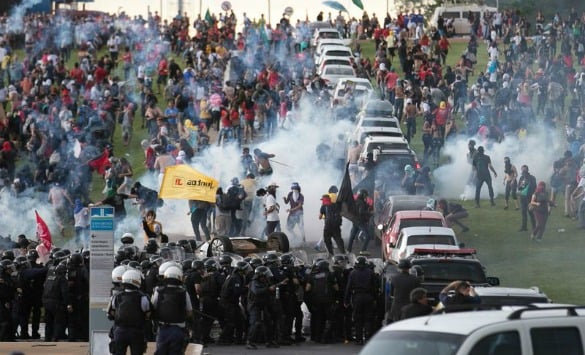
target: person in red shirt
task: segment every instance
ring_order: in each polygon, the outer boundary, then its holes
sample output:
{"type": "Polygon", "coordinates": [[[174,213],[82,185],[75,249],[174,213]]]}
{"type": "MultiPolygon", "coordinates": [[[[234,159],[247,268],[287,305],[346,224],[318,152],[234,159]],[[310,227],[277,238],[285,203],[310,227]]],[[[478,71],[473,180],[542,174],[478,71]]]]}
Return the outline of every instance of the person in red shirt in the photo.
{"type": "Polygon", "coordinates": [[[74,68],[70,70],[70,74],[71,78],[75,81],[75,84],[80,88],[83,84],[84,77],[84,73],[79,66],[79,62],[75,62],[74,64],[74,68]]]}
{"type": "Polygon", "coordinates": [[[124,52],[122,56],[123,67],[124,73],[124,77],[126,81],[130,79],[130,73],[132,65],[133,60],[131,50],[130,52],[130,47],[126,46],[124,52]]]}
{"type": "Polygon", "coordinates": [[[157,70],[158,74],[157,84],[157,88],[159,95],[161,92],[161,84],[166,86],[169,73],[169,69],[167,59],[162,55],[161,54],[161,58],[158,64],[157,70]]]}
{"type": "Polygon", "coordinates": [[[103,66],[98,64],[94,72],[94,77],[95,83],[101,84],[107,76],[108,74],[104,67],[103,66]]]}
{"type": "Polygon", "coordinates": [[[390,70],[387,73],[385,79],[386,89],[386,93],[390,102],[394,105],[395,101],[395,90],[397,82],[399,78],[398,74],[396,73],[394,68],[390,66],[390,70]]]}
{"type": "Polygon", "coordinates": [[[444,34],[439,41],[438,43],[439,51],[439,55],[441,60],[444,66],[446,63],[446,56],[448,55],[448,51],[451,46],[446,36],[444,34]]]}
{"type": "Polygon", "coordinates": [[[445,101],[441,101],[438,108],[435,112],[435,118],[434,123],[438,130],[441,138],[444,139],[445,135],[445,129],[447,121],[450,120],[451,111],[449,105],[445,101]]]}

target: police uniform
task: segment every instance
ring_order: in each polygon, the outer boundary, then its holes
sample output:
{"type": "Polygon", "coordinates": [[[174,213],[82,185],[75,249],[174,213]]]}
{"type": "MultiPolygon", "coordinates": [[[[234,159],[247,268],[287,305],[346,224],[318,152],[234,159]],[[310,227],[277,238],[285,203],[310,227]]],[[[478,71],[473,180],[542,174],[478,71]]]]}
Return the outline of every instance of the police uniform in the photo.
{"type": "Polygon", "coordinates": [[[158,323],[157,346],[156,354],[167,354],[171,355],[184,353],[184,348],[186,336],[186,321],[188,316],[192,311],[192,306],[189,295],[183,287],[179,285],[168,284],[156,288],[152,297],[152,304],[155,311],[156,319],[158,323]]]}
{"type": "Polygon", "coordinates": [[[61,264],[56,266],[51,266],[48,271],[44,286],[42,299],[45,310],[45,320],[46,324],[45,331],[45,341],[56,341],[63,338],[67,322],[67,311],[70,304],[68,286],[66,276],[66,266],[61,264]]]}
{"type": "Polygon", "coordinates": [[[391,310],[392,321],[400,321],[402,308],[410,303],[410,292],[420,286],[420,280],[415,276],[408,273],[407,269],[403,269],[406,270],[392,277],[391,282],[391,295],[393,299],[391,310]]]}
{"type": "Polygon", "coordinates": [[[351,304],[353,308],[353,312],[352,316],[355,328],[356,341],[359,345],[364,343],[364,335],[366,339],[370,336],[372,331],[373,311],[375,308],[373,304],[375,300],[376,278],[374,272],[366,265],[360,265],[356,264],[356,268],[349,275],[344,298],[345,305],[351,304]]]}
{"type": "Polygon", "coordinates": [[[147,295],[136,289],[125,288],[124,290],[112,296],[108,309],[108,314],[112,315],[114,320],[114,329],[113,333],[114,349],[114,355],[125,355],[129,346],[132,355],[140,355],[144,353],[145,349],[145,322],[147,319],[147,315],[150,311],[150,304],[147,295]]]}

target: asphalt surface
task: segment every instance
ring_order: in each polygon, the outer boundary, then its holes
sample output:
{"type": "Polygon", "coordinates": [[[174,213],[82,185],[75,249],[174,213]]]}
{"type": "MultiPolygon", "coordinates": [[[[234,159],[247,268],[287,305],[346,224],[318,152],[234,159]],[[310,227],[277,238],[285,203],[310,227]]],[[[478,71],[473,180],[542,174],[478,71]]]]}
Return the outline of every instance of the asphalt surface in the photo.
{"type": "Polygon", "coordinates": [[[358,354],[362,347],[354,344],[330,344],[326,345],[309,342],[306,342],[298,345],[286,346],[282,346],[279,348],[267,348],[259,345],[257,350],[249,350],[244,346],[217,346],[215,345],[203,348],[202,354],[207,354],[212,355],[219,354],[223,355],[234,354],[244,354],[244,355],[261,353],[268,354],[307,355],[316,353],[326,355],[343,355],[358,354]]]}

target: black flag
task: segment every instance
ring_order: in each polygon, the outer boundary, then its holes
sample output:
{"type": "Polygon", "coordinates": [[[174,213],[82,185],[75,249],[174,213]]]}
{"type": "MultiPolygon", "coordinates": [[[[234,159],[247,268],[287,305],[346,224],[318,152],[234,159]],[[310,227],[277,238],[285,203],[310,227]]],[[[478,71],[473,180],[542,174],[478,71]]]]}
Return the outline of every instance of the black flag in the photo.
{"type": "Polygon", "coordinates": [[[359,221],[352,189],[351,180],[349,174],[348,167],[349,163],[347,162],[345,172],[343,178],[337,197],[337,203],[340,204],[341,210],[341,215],[346,218],[353,222],[357,222],[359,221]]]}

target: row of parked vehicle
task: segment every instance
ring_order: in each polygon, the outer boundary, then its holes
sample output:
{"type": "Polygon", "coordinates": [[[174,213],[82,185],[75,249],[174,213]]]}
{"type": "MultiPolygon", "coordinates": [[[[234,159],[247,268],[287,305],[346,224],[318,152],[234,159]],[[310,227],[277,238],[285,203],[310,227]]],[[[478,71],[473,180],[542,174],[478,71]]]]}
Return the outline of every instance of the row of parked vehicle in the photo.
{"type": "Polygon", "coordinates": [[[366,157],[369,152],[376,163],[376,188],[381,195],[375,203],[375,232],[380,246],[384,268],[382,273],[386,300],[386,310],[390,308],[390,280],[400,271],[397,266],[401,259],[409,259],[412,266],[419,266],[418,270],[422,269],[421,284],[427,291],[429,303],[434,306],[439,303],[439,293],[452,281],[463,280],[472,285],[481,299],[481,304],[473,306],[473,313],[465,312],[433,314],[429,316],[395,322],[382,329],[370,340],[361,353],[365,355],[388,353],[389,348],[394,355],[458,355],[462,354],[485,355],[530,354],[585,354],[585,307],[555,304],[537,288],[501,287],[499,277],[489,276],[475,249],[466,247],[458,239],[453,229],[449,228],[442,213],[427,208],[430,196],[404,195],[394,182],[401,181],[405,165],[420,168],[415,153],[403,137],[399,122],[393,115],[393,108],[389,102],[370,98],[363,106],[356,119],[356,126],[349,140],[362,143],[362,158],[366,157]]]}

